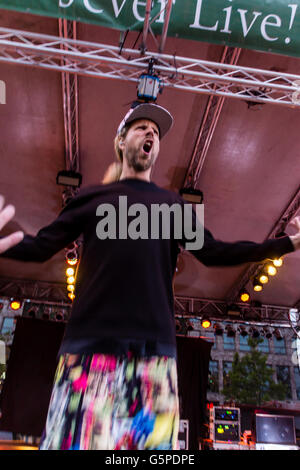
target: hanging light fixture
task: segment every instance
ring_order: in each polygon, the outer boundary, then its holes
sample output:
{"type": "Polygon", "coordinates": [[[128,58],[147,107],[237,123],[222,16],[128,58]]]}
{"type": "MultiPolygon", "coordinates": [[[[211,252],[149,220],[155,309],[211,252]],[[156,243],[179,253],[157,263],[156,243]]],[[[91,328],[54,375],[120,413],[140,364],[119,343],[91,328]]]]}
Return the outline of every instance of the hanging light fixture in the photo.
{"type": "Polygon", "coordinates": [[[269,279],[267,275],[263,272],[259,275],[259,281],[261,284],[265,284],[268,283],[269,279]]]}
{"type": "Polygon", "coordinates": [[[205,315],[202,319],[201,324],[202,327],[206,329],[210,327],[211,326],[211,322],[209,318],[206,316],[205,315]]]}
{"type": "Polygon", "coordinates": [[[21,307],[21,301],[17,299],[12,299],[10,304],[10,308],[15,311],[20,309],[21,307]]]}
{"type": "Polygon", "coordinates": [[[273,332],[273,333],[275,337],[278,341],[283,340],[283,336],[281,332],[277,327],[273,332]]]}
{"type": "Polygon", "coordinates": [[[254,338],[258,338],[260,335],[260,334],[259,330],[255,327],[253,327],[255,326],[251,327],[249,332],[250,332],[252,337],[254,338]]]}
{"type": "Polygon", "coordinates": [[[281,267],[283,263],[283,259],[281,258],[277,258],[272,260],[274,265],[274,266],[279,267],[281,267]]]}
{"type": "Polygon", "coordinates": [[[262,283],[259,280],[257,276],[255,279],[254,277],[253,283],[253,287],[254,291],[258,292],[262,291],[263,287],[262,283]]]}
{"type": "Polygon", "coordinates": [[[215,335],[219,336],[223,335],[223,328],[221,324],[219,323],[215,323],[214,326],[215,335]]]}
{"type": "Polygon", "coordinates": [[[248,302],[250,298],[250,295],[246,289],[242,289],[239,293],[240,300],[243,302],[248,302]]]}
{"type": "Polygon", "coordinates": [[[268,327],[264,327],[263,329],[263,333],[266,338],[269,339],[272,337],[272,333],[270,329],[268,327]]]}
{"type": "Polygon", "coordinates": [[[248,335],[248,333],[246,327],[244,325],[240,325],[238,329],[238,330],[240,334],[240,336],[244,337],[248,335]]]}
{"type": "Polygon", "coordinates": [[[75,273],[75,269],[71,267],[70,267],[66,269],[66,274],[68,277],[73,276],[74,276],[75,273]]]}
{"type": "Polygon", "coordinates": [[[270,263],[266,265],[265,269],[267,274],[271,276],[272,276],[276,275],[277,271],[277,270],[273,263],[270,263]]]}
{"type": "Polygon", "coordinates": [[[231,325],[227,325],[226,328],[226,332],[228,337],[234,337],[236,333],[236,331],[231,325]]]}

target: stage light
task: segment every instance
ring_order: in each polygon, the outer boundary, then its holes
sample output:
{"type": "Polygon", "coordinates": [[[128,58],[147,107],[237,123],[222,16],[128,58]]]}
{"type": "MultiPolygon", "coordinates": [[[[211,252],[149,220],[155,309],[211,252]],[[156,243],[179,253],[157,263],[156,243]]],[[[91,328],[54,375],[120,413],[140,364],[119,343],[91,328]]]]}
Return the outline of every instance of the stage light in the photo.
{"type": "Polygon", "coordinates": [[[28,311],[27,316],[31,318],[35,318],[36,317],[36,313],[34,309],[32,309],[28,311]]]}
{"type": "Polygon", "coordinates": [[[241,325],[240,325],[238,329],[239,332],[242,337],[244,337],[248,335],[248,333],[245,326],[241,325]]]}
{"type": "Polygon", "coordinates": [[[281,332],[277,327],[273,332],[273,333],[275,337],[278,341],[283,340],[283,336],[281,332]]]}
{"type": "Polygon", "coordinates": [[[226,307],[226,311],[227,315],[235,317],[237,317],[241,315],[241,312],[238,306],[234,304],[231,304],[226,307]]]}
{"type": "Polygon", "coordinates": [[[139,101],[152,102],[156,101],[158,94],[162,92],[163,87],[163,83],[159,76],[155,72],[153,67],[156,59],[151,58],[149,61],[147,73],[142,73],[138,79],[137,94],[139,101]]]}
{"type": "Polygon", "coordinates": [[[75,272],[74,268],[73,268],[70,267],[66,269],[66,275],[69,276],[74,276],[75,272]]]}
{"type": "Polygon", "coordinates": [[[13,310],[19,310],[21,307],[21,302],[18,300],[12,300],[10,304],[10,308],[13,310]]]}
{"type": "Polygon", "coordinates": [[[240,299],[242,302],[246,302],[249,301],[250,297],[249,292],[248,294],[247,290],[243,289],[244,290],[241,290],[239,294],[240,298],[240,299]]]}
{"type": "Polygon", "coordinates": [[[263,287],[262,283],[260,282],[258,278],[255,278],[253,281],[253,287],[254,291],[258,292],[262,291],[263,287]]]}
{"type": "Polygon", "coordinates": [[[202,204],[203,200],[203,192],[199,190],[191,188],[181,188],[179,192],[182,198],[186,201],[192,203],[198,204],[202,204]]]}
{"type": "Polygon", "coordinates": [[[77,264],[78,262],[78,257],[76,251],[72,250],[72,251],[67,252],[66,256],[66,260],[68,264],[72,266],[77,264]]]}
{"type": "Polygon", "coordinates": [[[260,333],[258,329],[254,327],[251,327],[250,330],[250,332],[253,338],[258,338],[260,335],[260,333]]]}
{"type": "Polygon", "coordinates": [[[222,334],[223,336],[223,329],[221,324],[219,323],[215,323],[214,326],[215,335],[221,336],[222,334]]]}
{"type": "Polygon", "coordinates": [[[57,174],[57,176],[56,181],[58,185],[70,186],[74,187],[78,187],[81,185],[82,181],[82,176],[80,173],[72,171],[65,170],[61,171],[57,174]]]}
{"type": "Polygon", "coordinates": [[[70,284],[74,284],[75,282],[75,277],[73,276],[71,276],[67,278],[67,283],[70,284]]]}
{"type": "Polygon", "coordinates": [[[263,329],[263,333],[266,338],[269,339],[272,337],[272,334],[269,328],[265,327],[263,329]]]}
{"type": "Polygon", "coordinates": [[[269,279],[267,275],[263,273],[259,275],[259,281],[261,284],[265,284],[268,283],[269,279]]]}
{"type": "Polygon", "coordinates": [[[271,276],[272,276],[276,275],[277,271],[276,267],[272,264],[268,264],[267,266],[266,264],[266,272],[271,276]]]}
{"type": "Polygon", "coordinates": [[[68,293],[68,297],[72,300],[74,300],[75,296],[73,293],[68,293]]]}
{"type": "Polygon", "coordinates": [[[226,328],[226,332],[228,337],[234,337],[236,333],[235,329],[230,325],[227,325],[226,328]]]}
{"type": "Polygon", "coordinates": [[[208,317],[203,317],[202,319],[201,326],[206,329],[210,327],[211,326],[211,322],[208,317]]]}
{"type": "Polygon", "coordinates": [[[283,263],[283,259],[282,258],[278,258],[273,260],[272,261],[274,265],[274,266],[279,267],[281,267],[283,263]]]}
{"type": "Polygon", "coordinates": [[[67,286],[67,290],[70,292],[74,292],[75,288],[76,287],[72,284],[70,284],[67,286]]]}

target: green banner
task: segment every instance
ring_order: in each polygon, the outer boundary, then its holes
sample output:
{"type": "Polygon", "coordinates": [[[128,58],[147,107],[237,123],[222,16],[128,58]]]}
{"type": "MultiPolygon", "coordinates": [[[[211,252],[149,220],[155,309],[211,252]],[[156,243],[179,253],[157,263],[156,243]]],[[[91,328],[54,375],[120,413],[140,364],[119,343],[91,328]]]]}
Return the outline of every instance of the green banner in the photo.
{"type": "MultiPolygon", "coordinates": [[[[286,55],[300,57],[300,0],[173,0],[168,35],[194,40],[252,49],[286,55]]],[[[146,0],[0,0],[0,8],[26,12],[45,16],[60,17],[103,26],[120,30],[142,30],[145,13],[146,0]]],[[[153,0],[152,18],[158,15],[152,24],[152,28],[155,34],[160,34],[164,23],[166,0],[153,0]]]]}

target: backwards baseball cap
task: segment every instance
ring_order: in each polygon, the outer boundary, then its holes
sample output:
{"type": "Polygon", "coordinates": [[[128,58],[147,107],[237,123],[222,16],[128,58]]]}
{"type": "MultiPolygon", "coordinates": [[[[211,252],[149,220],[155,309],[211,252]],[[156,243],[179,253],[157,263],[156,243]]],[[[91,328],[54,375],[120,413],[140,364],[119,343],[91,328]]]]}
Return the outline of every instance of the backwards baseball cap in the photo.
{"type": "Polygon", "coordinates": [[[124,127],[128,124],[138,119],[148,119],[154,122],[158,126],[160,133],[160,139],[162,139],[172,126],[173,122],[173,118],[171,114],[164,108],[156,104],[152,103],[146,103],[134,102],[122,121],[119,126],[117,131],[117,135],[119,135],[124,127]]]}

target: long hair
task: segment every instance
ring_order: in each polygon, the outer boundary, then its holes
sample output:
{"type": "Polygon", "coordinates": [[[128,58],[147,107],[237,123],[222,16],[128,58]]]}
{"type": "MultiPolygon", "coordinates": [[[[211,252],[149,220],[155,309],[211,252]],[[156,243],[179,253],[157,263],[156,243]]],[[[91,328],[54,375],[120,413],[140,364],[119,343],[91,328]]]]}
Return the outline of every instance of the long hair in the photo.
{"type": "Polygon", "coordinates": [[[108,184],[117,181],[119,181],[122,171],[123,155],[123,153],[119,146],[120,139],[125,138],[129,129],[130,125],[127,125],[121,130],[120,134],[115,137],[114,142],[114,148],[115,154],[117,158],[117,162],[114,162],[110,164],[105,173],[102,182],[104,184],[108,184]]]}

